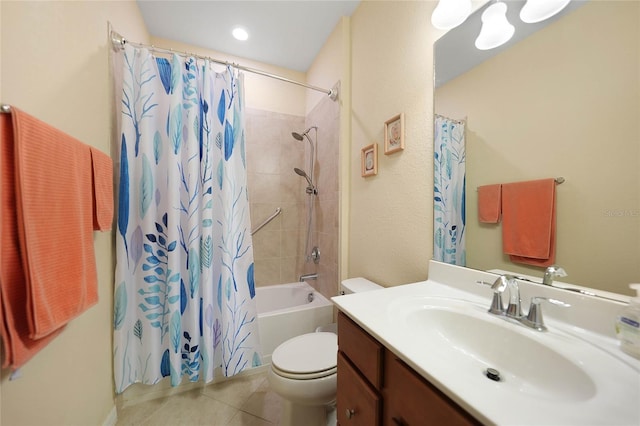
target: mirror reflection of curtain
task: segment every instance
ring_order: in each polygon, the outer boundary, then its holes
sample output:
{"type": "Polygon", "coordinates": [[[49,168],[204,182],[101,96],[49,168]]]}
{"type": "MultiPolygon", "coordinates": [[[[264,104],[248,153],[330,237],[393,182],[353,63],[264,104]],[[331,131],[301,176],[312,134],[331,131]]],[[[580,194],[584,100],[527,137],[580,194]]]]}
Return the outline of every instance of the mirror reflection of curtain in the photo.
{"type": "Polygon", "coordinates": [[[168,376],[175,387],[185,380],[210,382],[214,377],[214,371],[220,368],[222,376],[230,376],[261,364],[256,313],[252,239],[250,229],[245,152],[244,108],[242,76],[230,68],[221,73],[214,72],[209,62],[174,55],[170,60],[153,57],[148,50],[126,45],[122,63],[122,101],[120,105],[118,231],[116,236],[117,258],[114,310],[114,375],[117,394],[134,382],[153,384],[168,376]]]}
{"type": "Polygon", "coordinates": [[[433,259],[451,264],[466,266],[465,227],[465,172],[466,168],[465,129],[465,122],[453,120],[442,116],[436,116],[435,122],[434,165],[434,238],[433,259]]]}

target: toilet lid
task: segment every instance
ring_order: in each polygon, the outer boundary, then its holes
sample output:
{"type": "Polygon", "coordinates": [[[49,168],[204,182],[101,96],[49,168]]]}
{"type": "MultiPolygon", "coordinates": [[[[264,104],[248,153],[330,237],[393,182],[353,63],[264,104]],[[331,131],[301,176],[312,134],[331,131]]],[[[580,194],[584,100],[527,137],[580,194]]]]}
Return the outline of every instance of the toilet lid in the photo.
{"type": "Polygon", "coordinates": [[[298,374],[309,374],[334,369],[337,364],[337,353],[338,349],[337,340],[337,334],[329,332],[318,332],[297,336],[286,341],[276,348],[272,355],[272,365],[282,372],[298,374]]]}

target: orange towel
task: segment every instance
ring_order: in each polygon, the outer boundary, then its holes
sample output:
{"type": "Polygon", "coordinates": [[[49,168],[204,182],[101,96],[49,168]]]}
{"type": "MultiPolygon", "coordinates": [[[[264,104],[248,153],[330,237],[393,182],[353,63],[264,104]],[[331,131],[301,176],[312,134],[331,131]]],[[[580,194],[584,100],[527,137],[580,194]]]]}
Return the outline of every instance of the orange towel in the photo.
{"type": "Polygon", "coordinates": [[[110,157],[96,149],[90,147],[93,175],[93,192],[94,230],[106,231],[111,229],[113,218],[114,209],[113,188],[113,164],[110,157]]]}
{"type": "Polygon", "coordinates": [[[93,241],[93,197],[91,155],[89,147],[48,125],[22,112],[16,108],[12,108],[16,175],[16,200],[20,246],[27,290],[27,315],[31,339],[41,338],[53,332],[97,302],[97,277],[93,241]]]}
{"type": "Polygon", "coordinates": [[[27,290],[20,252],[18,232],[18,220],[15,208],[16,204],[14,166],[14,141],[10,114],[0,114],[0,197],[1,201],[0,218],[0,318],[1,323],[0,332],[2,337],[4,358],[2,368],[10,367],[14,369],[21,367],[41,349],[49,343],[62,329],[57,330],[44,338],[36,340],[29,337],[29,330],[26,307],[27,303],[27,290]]]}
{"type": "Polygon", "coordinates": [[[478,218],[480,223],[497,223],[500,221],[501,209],[501,184],[495,184],[491,185],[486,185],[477,187],[478,193],[478,218]]]}
{"type": "Polygon", "coordinates": [[[538,266],[548,266],[555,263],[555,244],[556,222],[555,193],[555,179],[544,179],[542,180],[530,181],[506,184],[502,184],[502,192],[503,252],[509,255],[513,262],[528,264],[538,266]]]}

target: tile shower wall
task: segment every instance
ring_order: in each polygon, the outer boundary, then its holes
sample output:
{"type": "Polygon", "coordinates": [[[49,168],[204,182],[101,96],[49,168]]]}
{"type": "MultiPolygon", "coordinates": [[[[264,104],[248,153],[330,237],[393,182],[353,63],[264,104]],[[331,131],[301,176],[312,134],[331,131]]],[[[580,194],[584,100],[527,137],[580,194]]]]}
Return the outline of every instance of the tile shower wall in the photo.
{"type": "Polygon", "coordinates": [[[305,191],[304,180],[293,172],[294,167],[305,169],[304,158],[305,144],[294,139],[290,133],[304,131],[304,117],[253,109],[246,109],[246,151],[248,171],[248,185],[252,228],[256,227],[272,214],[278,207],[282,209],[282,213],[253,236],[256,285],[263,286],[297,281],[301,269],[298,265],[303,264],[302,249],[304,235],[305,191]]]}
{"type": "Polygon", "coordinates": [[[337,296],[339,278],[338,263],[339,219],[339,147],[340,143],[339,134],[339,103],[325,96],[307,115],[305,129],[313,125],[318,126],[317,143],[317,158],[315,168],[315,179],[318,189],[318,196],[315,205],[313,244],[319,247],[321,254],[321,260],[317,266],[312,263],[303,265],[304,272],[318,272],[318,280],[310,283],[325,297],[337,296]]]}
{"type": "MultiPolygon", "coordinates": [[[[299,274],[317,272],[319,276],[318,280],[308,282],[324,295],[329,297],[337,294],[338,272],[338,211],[339,104],[326,97],[306,117],[302,117],[254,109],[247,109],[246,121],[247,137],[246,145],[252,227],[256,227],[272,214],[280,206],[282,213],[253,236],[256,285],[261,286],[298,281],[299,274]],[[318,126],[317,141],[317,152],[314,181],[319,191],[316,201],[311,246],[318,245],[322,254],[320,264],[306,263],[304,257],[308,199],[305,179],[294,173],[293,168],[298,167],[309,173],[309,144],[306,140],[299,142],[291,136],[292,131],[300,133],[312,125],[318,126]]],[[[315,137],[313,130],[310,136],[315,137]]]]}

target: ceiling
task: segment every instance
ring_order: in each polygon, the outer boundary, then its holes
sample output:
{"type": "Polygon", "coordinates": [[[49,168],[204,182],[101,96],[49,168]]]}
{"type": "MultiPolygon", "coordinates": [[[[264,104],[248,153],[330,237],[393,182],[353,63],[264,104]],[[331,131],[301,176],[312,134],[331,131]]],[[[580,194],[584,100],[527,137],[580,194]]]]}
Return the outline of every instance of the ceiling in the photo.
{"type": "Polygon", "coordinates": [[[279,66],[296,71],[306,72],[342,16],[350,16],[359,4],[360,0],[306,0],[284,1],[262,0],[253,1],[237,0],[201,0],[197,1],[179,0],[136,0],[150,35],[213,50],[239,57],[279,66]],[[249,31],[249,40],[242,42],[234,39],[230,32],[238,25],[249,31]]]}
{"type": "Polygon", "coordinates": [[[508,7],[506,15],[508,20],[516,29],[513,38],[506,43],[496,48],[488,50],[480,50],[475,47],[475,40],[480,32],[482,25],[481,16],[485,9],[492,3],[488,1],[476,2],[481,5],[469,16],[463,24],[450,30],[436,41],[434,50],[435,60],[435,87],[439,87],[448,81],[462,74],[488,59],[510,48],[533,33],[558,20],[585,4],[589,0],[573,0],[558,14],[544,21],[532,24],[524,23],[519,16],[520,11],[525,4],[525,0],[505,0],[508,7]]]}

